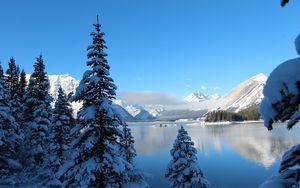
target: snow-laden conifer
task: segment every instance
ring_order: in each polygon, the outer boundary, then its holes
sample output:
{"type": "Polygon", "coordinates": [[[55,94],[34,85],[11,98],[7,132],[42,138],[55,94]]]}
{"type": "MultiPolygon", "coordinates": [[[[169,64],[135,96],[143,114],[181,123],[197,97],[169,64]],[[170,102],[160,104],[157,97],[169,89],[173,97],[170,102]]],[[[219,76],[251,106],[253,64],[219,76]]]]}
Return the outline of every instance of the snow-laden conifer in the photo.
{"type": "Polygon", "coordinates": [[[61,186],[61,183],[56,174],[62,165],[70,155],[69,151],[70,139],[70,129],[74,123],[74,119],[72,116],[72,109],[66,95],[61,87],[59,87],[58,92],[57,99],[55,102],[53,113],[53,122],[50,128],[49,139],[49,156],[48,158],[51,170],[53,175],[48,183],[47,181],[47,186],[61,186]]]}
{"type": "Polygon", "coordinates": [[[123,134],[120,140],[121,148],[120,146],[120,151],[124,158],[126,162],[127,162],[125,166],[126,176],[124,176],[124,182],[128,185],[135,183],[136,184],[141,186],[139,187],[148,187],[148,185],[146,181],[144,173],[135,166],[135,160],[134,160],[137,155],[136,151],[134,147],[134,142],[135,144],[134,138],[131,133],[131,130],[125,122],[122,123],[123,129],[123,134]]]}
{"type": "Polygon", "coordinates": [[[106,47],[103,37],[104,33],[100,31],[101,26],[98,22],[94,25],[96,31],[91,33],[94,42],[87,48],[88,51],[87,56],[88,58],[87,65],[91,68],[85,72],[73,98],[74,101],[82,101],[83,105],[78,114],[78,119],[79,123],[74,127],[73,131],[77,132],[77,138],[72,141],[73,159],[67,166],[69,165],[66,171],[64,174],[64,186],[69,187],[122,187],[124,178],[126,175],[125,167],[126,163],[120,151],[120,145],[119,141],[122,135],[120,128],[121,121],[111,106],[112,100],[115,96],[116,87],[108,72],[110,68],[106,59],[107,54],[103,51],[106,47]]]}
{"type": "Polygon", "coordinates": [[[9,92],[6,84],[4,80],[3,70],[0,64],[0,185],[10,186],[19,183],[17,179],[22,167],[18,159],[19,151],[19,145],[20,139],[18,131],[18,126],[11,112],[11,108],[9,92]]]}
{"type": "Polygon", "coordinates": [[[40,182],[45,183],[51,174],[49,174],[49,168],[45,166],[47,166],[48,160],[47,156],[48,152],[48,133],[51,123],[50,119],[52,110],[50,105],[52,98],[49,94],[49,82],[44,63],[42,56],[36,57],[36,62],[34,65],[34,71],[31,75],[28,86],[26,90],[24,98],[23,111],[24,131],[25,138],[24,145],[24,160],[25,171],[28,177],[28,180],[36,183],[40,182]]]}
{"type": "MultiPolygon", "coordinates": [[[[299,107],[300,103],[300,57],[293,59],[289,60],[281,64],[276,68],[272,72],[267,80],[266,84],[263,90],[264,97],[261,103],[260,108],[260,112],[264,120],[264,124],[269,130],[273,130],[273,123],[279,121],[287,121],[287,128],[292,129],[300,119],[300,111],[299,107]]],[[[279,174],[269,178],[260,186],[262,187],[298,187],[300,178],[300,170],[299,166],[300,162],[300,145],[296,145],[291,148],[283,155],[281,164],[279,170],[279,174]]],[[[300,56],[300,33],[295,40],[296,51],[300,56]]]]}
{"type": "Polygon", "coordinates": [[[173,146],[173,149],[170,151],[172,158],[169,164],[168,163],[167,171],[165,175],[171,182],[171,186],[175,188],[205,188],[210,187],[209,182],[205,178],[197,162],[197,155],[196,157],[197,152],[191,139],[188,134],[186,130],[182,127],[178,130],[178,134],[173,146]]]}
{"type": "Polygon", "coordinates": [[[20,123],[20,115],[21,111],[20,104],[20,99],[18,91],[19,91],[19,82],[20,70],[18,66],[16,65],[15,60],[14,58],[11,58],[8,63],[8,68],[6,71],[6,84],[9,92],[12,114],[15,118],[18,123],[20,123]]]}
{"type": "Polygon", "coordinates": [[[18,94],[19,82],[19,77],[20,71],[18,66],[16,65],[15,60],[14,58],[11,58],[8,63],[8,69],[6,71],[6,83],[11,96],[12,97],[18,94]]]}

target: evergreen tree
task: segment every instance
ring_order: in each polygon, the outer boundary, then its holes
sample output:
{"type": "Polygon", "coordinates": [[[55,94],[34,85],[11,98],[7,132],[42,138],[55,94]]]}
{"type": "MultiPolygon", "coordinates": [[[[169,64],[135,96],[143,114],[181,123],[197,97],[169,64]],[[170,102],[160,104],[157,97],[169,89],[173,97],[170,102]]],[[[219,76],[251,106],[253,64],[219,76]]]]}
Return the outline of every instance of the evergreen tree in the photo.
{"type": "Polygon", "coordinates": [[[170,179],[172,187],[177,188],[204,188],[211,187],[209,183],[205,178],[200,168],[197,163],[197,159],[196,154],[197,152],[191,139],[188,135],[187,131],[181,126],[178,132],[177,138],[174,143],[173,148],[171,151],[172,159],[169,164],[165,176],[170,179]]]}
{"type": "Polygon", "coordinates": [[[24,97],[26,89],[27,84],[26,75],[25,71],[23,69],[20,74],[19,86],[18,91],[19,100],[21,103],[22,105],[24,97]]]}
{"type": "MultiPolygon", "coordinates": [[[[300,111],[299,107],[300,103],[300,65],[300,57],[296,57],[281,64],[271,72],[265,85],[263,91],[264,97],[260,106],[260,112],[264,120],[264,124],[267,129],[272,131],[274,122],[287,122],[287,128],[291,129],[300,121],[300,111]]],[[[292,147],[283,155],[278,175],[269,178],[259,187],[299,187],[300,183],[300,170],[299,166],[300,162],[300,145],[296,145],[292,147]]],[[[295,40],[296,51],[300,56],[300,33],[295,40]]]]}
{"type": "Polygon", "coordinates": [[[134,163],[134,158],[135,158],[137,154],[136,153],[136,149],[135,151],[134,144],[135,142],[130,129],[126,123],[124,123],[123,126],[123,136],[121,140],[121,144],[123,145],[122,150],[123,148],[124,157],[126,160],[127,161],[132,164],[134,163]]]}
{"type": "Polygon", "coordinates": [[[18,155],[19,145],[20,139],[18,135],[18,126],[14,118],[11,113],[10,105],[10,99],[9,94],[4,78],[2,66],[0,64],[0,185],[12,185],[16,184],[17,174],[21,171],[22,167],[18,160],[18,155]]]}
{"type": "Polygon", "coordinates": [[[15,95],[17,95],[19,87],[19,77],[20,71],[18,66],[16,66],[14,58],[11,58],[8,64],[8,68],[6,72],[7,76],[6,81],[7,86],[9,90],[12,99],[15,95]]]}
{"type": "Polygon", "coordinates": [[[65,180],[64,185],[68,187],[122,187],[124,176],[127,176],[125,169],[126,162],[120,152],[120,145],[119,140],[122,135],[120,127],[121,122],[111,106],[112,100],[115,96],[115,91],[116,87],[108,72],[110,68],[106,59],[107,54],[103,51],[106,47],[103,37],[104,33],[100,31],[101,26],[98,22],[94,24],[96,31],[91,33],[94,42],[87,48],[88,52],[87,57],[88,57],[87,66],[91,66],[91,70],[87,70],[84,74],[82,79],[73,99],[75,101],[82,101],[83,105],[78,114],[79,124],[74,128],[78,133],[78,137],[72,144],[74,157],[72,166],[65,174],[65,180]]]}
{"type": "Polygon", "coordinates": [[[122,123],[123,129],[123,135],[121,139],[120,140],[121,148],[120,146],[120,151],[122,154],[126,162],[125,165],[126,176],[124,176],[124,180],[122,181],[129,183],[136,183],[140,185],[142,187],[149,187],[145,180],[144,175],[140,170],[136,168],[134,162],[134,158],[137,156],[136,151],[134,147],[134,142],[135,144],[134,138],[131,133],[131,130],[125,122],[122,123]]]}
{"type": "Polygon", "coordinates": [[[17,67],[14,58],[11,58],[8,64],[8,68],[6,72],[7,76],[6,77],[6,82],[8,89],[10,97],[11,108],[12,110],[12,114],[19,123],[20,116],[19,115],[21,110],[20,109],[20,103],[18,94],[19,84],[19,77],[20,71],[18,65],[17,67]]]}
{"type": "MultiPolygon", "coordinates": [[[[70,128],[74,122],[72,115],[72,111],[70,103],[68,101],[66,96],[61,87],[59,87],[57,100],[56,100],[53,113],[53,123],[50,129],[50,136],[49,134],[50,142],[50,146],[49,148],[50,152],[50,156],[49,160],[51,169],[54,174],[58,172],[59,168],[67,158],[69,148],[70,140],[70,128]]],[[[50,186],[60,186],[61,184],[57,177],[54,175],[47,185],[50,186]]]]}
{"type": "Polygon", "coordinates": [[[24,113],[24,117],[25,147],[25,157],[26,171],[29,177],[28,178],[32,181],[39,183],[46,180],[45,179],[50,175],[48,174],[49,170],[45,166],[47,162],[47,155],[48,147],[47,149],[48,139],[48,131],[51,124],[50,120],[51,114],[51,104],[52,98],[49,94],[49,81],[47,75],[45,71],[45,66],[41,55],[36,58],[36,62],[34,65],[34,71],[30,77],[29,84],[25,92],[23,108],[24,113]]]}

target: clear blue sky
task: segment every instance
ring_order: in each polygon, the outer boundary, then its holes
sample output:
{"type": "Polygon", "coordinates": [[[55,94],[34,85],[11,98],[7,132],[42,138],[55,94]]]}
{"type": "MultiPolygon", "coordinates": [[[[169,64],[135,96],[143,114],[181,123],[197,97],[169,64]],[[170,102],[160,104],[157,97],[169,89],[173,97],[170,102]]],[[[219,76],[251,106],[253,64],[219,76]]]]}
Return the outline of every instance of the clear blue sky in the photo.
{"type": "Polygon", "coordinates": [[[118,87],[118,92],[129,91],[150,91],[166,93],[182,97],[193,91],[201,90],[201,86],[207,86],[205,92],[210,93],[217,92],[223,94],[242,81],[261,72],[267,75],[279,64],[285,60],[296,57],[293,41],[296,36],[300,31],[300,0],[291,0],[287,7],[281,8],[278,0],[179,0],[89,0],[85,1],[57,0],[28,0],[24,1],[10,0],[1,0],[0,5],[0,58],[5,67],[10,57],[14,56],[18,64],[24,68],[26,72],[31,72],[35,57],[42,52],[45,58],[47,73],[52,74],[59,74],[68,73],[79,80],[86,69],[86,47],[92,42],[89,34],[93,29],[92,25],[99,13],[103,30],[106,34],[108,59],[111,66],[111,74],[118,87]],[[215,91],[214,87],[221,87],[215,91]]]}

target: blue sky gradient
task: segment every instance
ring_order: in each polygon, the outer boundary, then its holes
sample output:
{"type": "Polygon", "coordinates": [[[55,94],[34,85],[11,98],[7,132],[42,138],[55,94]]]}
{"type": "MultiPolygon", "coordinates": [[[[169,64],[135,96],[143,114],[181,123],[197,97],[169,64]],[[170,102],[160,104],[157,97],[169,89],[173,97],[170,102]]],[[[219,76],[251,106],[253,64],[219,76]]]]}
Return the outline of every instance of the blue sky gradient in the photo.
{"type": "Polygon", "coordinates": [[[166,93],[182,97],[193,91],[202,90],[207,93],[225,93],[241,82],[261,72],[267,75],[278,65],[282,62],[297,56],[294,46],[294,39],[300,31],[300,1],[292,0],[285,8],[281,8],[278,0],[211,0],[207,1],[201,0],[92,0],[85,1],[33,0],[20,1],[13,0],[5,0],[0,2],[0,59],[5,68],[10,57],[15,57],[17,63],[28,72],[32,72],[32,66],[35,61],[35,57],[42,53],[45,59],[47,73],[52,74],[61,74],[68,73],[79,80],[86,69],[86,47],[92,42],[89,34],[93,29],[92,25],[96,19],[96,15],[99,14],[108,49],[108,57],[111,67],[111,74],[118,87],[118,92],[131,91],[149,91],[166,93]]]}

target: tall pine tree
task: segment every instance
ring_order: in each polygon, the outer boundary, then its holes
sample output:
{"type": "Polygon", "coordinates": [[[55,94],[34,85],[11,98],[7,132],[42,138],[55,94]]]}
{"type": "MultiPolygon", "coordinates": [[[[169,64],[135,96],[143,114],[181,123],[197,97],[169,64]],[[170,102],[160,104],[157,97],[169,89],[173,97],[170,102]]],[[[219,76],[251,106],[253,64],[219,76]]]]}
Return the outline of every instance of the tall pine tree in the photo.
{"type": "Polygon", "coordinates": [[[17,95],[19,87],[19,77],[20,71],[18,65],[17,67],[14,58],[11,58],[8,64],[8,68],[6,72],[7,76],[6,80],[7,86],[9,90],[12,99],[15,95],[17,95]]]}
{"type": "Polygon", "coordinates": [[[16,120],[20,123],[20,114],[21,110],[20,107],[19,92],[18,94],[19,88],[19,76],[20,72],[19,68],[16,64],[14,58],[11,58],[8,64],[8,68],[6,72],[6,82],[8,89],[10,97],[10,101],[11,105],[12,113],[16,120]]]}
{"type": "MultiPolygon", "coordinates": [[[[50,133],[49,137],[50,141],[49,151],[50,149],[49,165],[53,173],[53,175],[57,173],[61,165],[65,162],[68,157],[69,153],[70,135],[70,129],[74,123],[74,119],[72,116],[72,109],[70,104],[62,88],[59,86],[58,92],[57,99],[55,103],[53,114],[53,121],[52,125],[50,129],[50,133]]],[[[47,184],[49,186],[61,186],[59,179],[54,175],[47,184]]]]}
{"type": "Polygon", "coordinates": [[[28,86],[25,93],[23,106],[24,116],[23,118],[24,122],[25,146],[25,157],[26,171],[28,175],[28,179],[35,183],[39,183],[43,181],[47,181],[44,179],[49,176],[48,171],[50,169],[45,169],[45,163],[47,163],[48,141],[48,131],[51,124],[50,118],[52,109],[50,104],[53,98],[49,94],[49,81],[47,75],[45,71],[45,67],[43,59],[41,55],[36,58],[36,62],[34,65],[34,71],[31,75],[28,86]]]}
{"type": "Polygon", "coordinates": [[[82,101],[83,105],[78,114],[79,123],[75,128],[78,132],[78,138],[72,142],[74,153],[73,166],[65,173],[65,186],[70,187],[122,187],[124,183],[124,176],[126,176],[125,167],[126,162],[120,152],[120,145],[119,141],[122,136],[122,132],[120,128],[121,121],[111,107],[112,103],[111,99],[115,98],[115,92],[116,88],[109,74],[110,67],[106,59],[107,54],[103,51],[106,47],[103,37],[104,33],[100,31],[101,26],[98,22],[94,24],[96,31],[91,33],[94,42],[87,48],[88,52],[87,56],[88,58],[87,65],[92,68],[85,72],[74,97],[74,101],[82,101]]]}
{"type": "Polygon", "coordinates": [[[178,132],[177,138],[174,143],[173,148],[171,151],[172,159],[169,164],[165,176],[170,179],[172,187],[177,188],[205,188],[210,187],[209,182],[205,179],[203,174],[200,168],[197,163],[196,149],[194,148],[194,144],[191,139],[188,135],[187,131],[181,126],[178,132]]]}
{"type": "Polygon", "coordinates": [[[13,116],[12,117],[10,106],[11,106],[9,92],[6,84],[4,80],[3,70],[0,64],[0,185],[13,185],[17,183],[18,173],[21,171],[22,167],[18,160],[18,155],[20,138],[18,132],[18,126],[13,116]]]}

